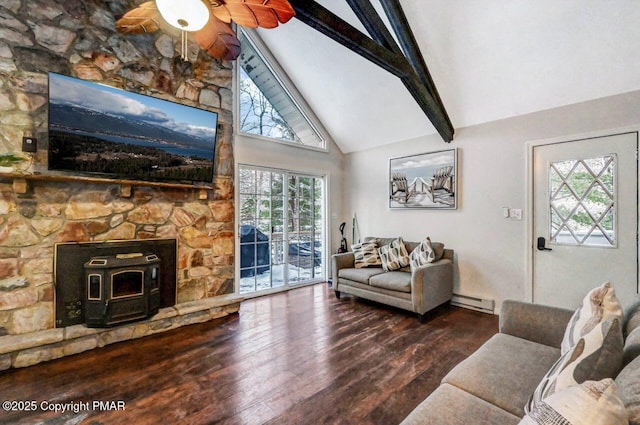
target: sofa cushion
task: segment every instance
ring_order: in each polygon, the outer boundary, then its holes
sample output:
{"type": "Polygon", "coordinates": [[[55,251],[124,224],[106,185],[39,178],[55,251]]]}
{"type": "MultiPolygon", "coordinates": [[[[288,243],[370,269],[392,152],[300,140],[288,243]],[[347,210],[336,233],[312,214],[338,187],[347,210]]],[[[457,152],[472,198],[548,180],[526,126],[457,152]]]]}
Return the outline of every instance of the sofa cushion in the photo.
{"type": "Polygon", "coordinates": [[[605,282],[600,286],[593,289],[584,297],[582,304],[575,312],[572,317],[567,326],[561,346],[562,355],[570,350],[578,341],[582,337],[592,330],[596,325],[604,320],[611,318],[622,319],[623,313],[621,305],[616,296],[615,291],[610,282],[605,282]]]}
{"type": "Polygon", "coordinates": [[[411,252],[410,257],[410,265],[412,269],[414,269],[426,264],[436,261],[436,254],[429,237],[425,237],[427,238],[421,243],[411,252]]]}
{"type": "Polygon", "coordinates": [[[411,275],[412,274],[400,271],[392,271],[372,276],[369,281],[370,286],[388,289],[390,290],[407,293],[411,293],[411,275]]]}
{"type": "Polygon", "coordinates": [[[466,391],[519,417],[524,416],[524,406],[539,382],[560,355],[560,349],[540,344],[506,334],[496,334],[491,338],[469,357],[459,364],[444,377],[443,381],[466,391]]]}
{"type": "Polygon", "coordinates": [[[339,281],[338,291],[345,293],[350,294],[384,304],[390,305],[412,311],[410,306],[412,305],[412,297],[411,293],[392,291],[384,288],[376,287],[358,282],[350,281],[346,281],[343,279],[339,281]]]}
{"type": "Polygon", "coordinates": [[[624,367],[631,362],[640,355],[640,328],[634,328],[632,332],[627,336],[624,342],[623,357],[622,367],[624,367]]]}
{"type": "Polygon", "coordinates": [[[499,326],[500,332],[508,334],[535,342],[555,347],[560,349],[562,339],[568,323],[573,313],[572,310],[551,306],[512,300],[504,300],[500,309],[499,326]]]}
{"type": "Polygon", "coordinates": [[[560,357],[556,363],[552,366],[537,387],[525,407],[525,412],[529,413],[543,400],[558,391],[571,385],[577,385],[589,380],[600,380],[606,378],[613,378],[619,372],[622,361],[623,351],[623,344],[621,327],[619,319],[609,319],[600,323],[591,331],[580,339],[572,349],[560,357]]]}
{"type": "Polygon", "coordinates": [[[380,247],[378,251],[384,271],[392,271],[400,269],[409,265],[409,255],[406,249],[403,241],[401,237],[399,237],[388,244],[380,247]]]}
{"type": "Polygon", "coordinates": [[[350,268],[340,269],[338,272],[338,277],[365,284],[369,284],[369,279],[373,276],[384,273],[383,269],[380,267],[371,267],[369,268],[363,268],[359,269],[355,268],[350,268]]]}
{"type": "Polygon", "coordinates": [[[625,404],[627,412],[629,416],[629,425],[640,425],[640,357],[636,358],[630,363],[619,373],[615,379],[619,396],[625,404]]]}
{"type": "Polygon", "coordinates": [[[608,378],[600,381],[587,381],[580,385],[571,386],[555,393],[543,401],[531,412],[524,417],[519,425],[626,425],[627,421],[627,414],[625,407],[616,390],[616,385],[612,379],[608,378]]]}
{"type": "MultiPolygon", "coordinates": [[[[366,241],[375,241],[379,247],[382,246],[390,244],[395,238],[387,238],[371,237],[367,237],[363,240],[366,241]]],[[[404,243],[407,244],[407,242],[404,243]]]]}
{"type": "Polygon", "coordinates": [[[624,315],[624,319],[623,334],[625,338],[636,328],[640,327],[640,295],[636,295],[630,304],[623,306],[624,315]]]}
{"type": "Polygon", "coordinates": [[[401,423],[401,425],[445,425],[517,425],[520,418],[493,405],[463,390],[447,384],[442,384],[413,410],[401,423]]]}
{"type": "Polygon", "coordinates": [[[351,247],[354,254],[354,264],[356,268],[362,268],[372,266],[381,266],[381,261],[377,249],[377,243],[374,241],[367,241],[352,245],[351,247]]]}
{"type": "MultiPolygon", "coordinates": [[[[370,237],[365,237],[364,241],[375,241],[379,247],[386,245],[392,242],[396,238],[388,238],[372,237],[368,236],[370,237]]],[[[444,243],[432,241],[432,246],[436,254],[436,261],[442,258],[444,254],[444,243]]],[[[404,240],[405,247],[409,253],[413,251],[421,242],[413,242],[404,240]]]]}

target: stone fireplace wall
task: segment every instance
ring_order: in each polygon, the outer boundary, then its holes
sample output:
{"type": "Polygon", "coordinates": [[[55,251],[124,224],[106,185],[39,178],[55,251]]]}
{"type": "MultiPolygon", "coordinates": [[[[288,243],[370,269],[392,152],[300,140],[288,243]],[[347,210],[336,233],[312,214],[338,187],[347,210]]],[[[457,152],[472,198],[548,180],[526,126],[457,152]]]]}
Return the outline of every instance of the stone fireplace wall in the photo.
{"type": "Polygon", "coordinates": [[[56,242],[162,238],[178,238],[178,304],[187,304],[233,293],[234,265],[232,107],[232,62],[213,60],[195,44],[190,43],[188,63],[179,59],[179,41],[162,32],[140,35],[122,35],[115,30],[115,19],[140,2],[125,0],[3,0],[0,6],[0,154],[14,153],[21,156],[22,136],[36,136],[39,147],[32,164],[22,166],[28,172],[46,172],[48,71],[106,84],[218,112],[221,128],[218,135],[213,190],[200,191],[190,189],[131,185],[131,194],[116,184],[81,181],[30,181],[25,194],[15,190],[12,180],[0,177],[0,354],[8,351],[2,349],[2,336],[26,336],[54,328],[53,251],[56,242]]]}

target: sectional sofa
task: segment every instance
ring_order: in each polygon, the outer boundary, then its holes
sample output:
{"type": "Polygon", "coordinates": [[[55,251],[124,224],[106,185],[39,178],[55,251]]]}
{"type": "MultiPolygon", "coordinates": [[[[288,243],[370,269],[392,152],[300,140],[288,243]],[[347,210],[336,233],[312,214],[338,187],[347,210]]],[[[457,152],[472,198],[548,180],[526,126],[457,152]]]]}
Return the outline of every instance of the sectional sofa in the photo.
{"type": "MultiPolygon", "coordinates": [[[[440,386],[414,409],[400,425],[469,425],[566,424],[626,424],[623,420],[607,422],[594,418],[594,412],[580,407],[578,414],[588,414],[592,416],[567,422],[551,417],[556,413],[551,409],[534,421],[525,415],[525,407],[545,376],[554,367],[560,365],[561,345],[566,328],[574,312],[565,309],[514,301],[505,301],[502,305],[500,314],[499,331],[473,354],[450,371],[443,379],[440,386]]],[[[614,380],[617,393],[627,412],[629,425],[640,425],[640,357],[636,357],[640,351],[640,312],[637,301],[626,309],[619,332],[620,343],[609,348],[608,357],[599,358],[601,365],[588,364],[584,368],[573,371],[573,376],[584,375],[592,383],[610,375],[614,380]],[[597,368],[604,365],[606,370],[595,373],[597,368]],[[619,351],[618,357],[610,353],[619,351]]],[[[587,361],[594,361],[596,355],[589,355],[587,361]]],[[[557,393],[550,397],[560,398],[557,393]]],[[[596,406],[592,409],[596,411],[601,408],[596,406]]],[[[606,405],[599,399],[600,406],[606,405]]]]}

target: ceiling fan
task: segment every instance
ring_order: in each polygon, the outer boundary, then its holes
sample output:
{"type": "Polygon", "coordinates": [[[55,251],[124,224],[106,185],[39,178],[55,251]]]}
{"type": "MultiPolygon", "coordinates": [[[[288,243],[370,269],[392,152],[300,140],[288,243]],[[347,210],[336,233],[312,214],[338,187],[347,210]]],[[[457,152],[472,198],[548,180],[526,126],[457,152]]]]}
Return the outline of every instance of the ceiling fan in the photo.
{"type": "Polygon", "coordinates": [[[169,29],[168,25],[180,30],[181,38],[182,59],[187,60],[187,44],[189,33],[194,33],[196,42],[213,57],[226,60],[234,60],[240,55],[240,43],[231,25],[232,21],[238,25],[251,28],[275,28],[281,23],[287,23],[296,13],[287,0],[156,0],[145,2],[126,13],[116,22],[117,30],[123,33],[136,34],[156,31],[160,29],[169,29]]]}

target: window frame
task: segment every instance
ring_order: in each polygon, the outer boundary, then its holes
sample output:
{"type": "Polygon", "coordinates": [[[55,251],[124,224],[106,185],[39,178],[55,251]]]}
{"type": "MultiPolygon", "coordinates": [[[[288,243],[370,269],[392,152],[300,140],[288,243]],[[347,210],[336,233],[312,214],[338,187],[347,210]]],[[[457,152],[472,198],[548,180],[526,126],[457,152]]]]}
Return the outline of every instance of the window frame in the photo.
{"type": "Polygon", "coordinates": [[[274,56],[266,46],[255,29],[237,27],[238,34],[238,38],[241,38],[241,33],[251,43],[253,47],[267,66],[282,89],[295,105],[308,122],[310,126],[322,140],[325,145],[322,147],[312,146],[256,134],[245,132],[240,129],[239,116],[240,118],[240,85],[241,81],[240,72],[241,67],[238,61],[235,62],[234,71],[234,134],[263,141],[272,142],[298,148],[327,153],[329,152],[329,146],[333,141],[324,127],[293,83],[289,78],[274,56]]]}
{"type": "MultiPolygon", "coordinates": [[[[613,223],[612,230],[612,241],[605,236],[605,239],[609,240],[609,244],[598,244],[588,243],[588,237],[581,241],[577,240],[575,235],[572,234],[573,241],[558,240],[553,238],[554,231],[552,223],[553,215],[553,199],[547,200],[549,206],[548,217],[549,226],[548,233],[548,239],[550,244],[580,248],[591,248],[614,249],[618,248],[619,233],[618,224],[618,155],[614,153],[602,155],[596,158],[601,158],[612,157],[611,166],[613,170],[613,197],[611,203],[611,210],[613,223]]],[[[553,196],[551,182],[551,171],[555,164],[568,161],[572,161],[576,163],[590,160],[595,158],[580,157],[578,158],[572,158],[550,162],[547,166],[547,188],[549,197],[553,196]]],[[[562,177],[556,170],[556,172],[563,180],[560,186],[566,183],[567,178],[562,177]]],[[[593,180],[600,181],[599,177],[593,180]]],[[[590,235],[594,234],[592,229],[590,235]]],[[[593,169],[588,171],[592,173],[593,169]]]]}
{"type": "MultiPolygon", "coordinates": [[[[241,217],[240,204],[236,209],[236,235],[235,288],[235,293],[245,298],[251,298],[290,290],[296,288],[325,282],[329,277],[329,265],[331,257],[329,246],[330,231],[327,216],[329,210],[328,199],[328,175],[301,171],[289,168],[271,167],[241,162],[237,164],[235,173],[236,179],[236,199],[239,204],[241,193],[240,182],[241,169],[272,173],[279,173],[283,175],[283,191],[282,198],[285,203],[290,199],[288,193],[288,181],[291,176],[304,177],[316,179],[322,181],[322,187],[320,195],[323,201],[319,209],[322,225],[321,237],[322,243],[322,263],[319,277],[318,275],[303,281],[291,280],[291,276],[287,275],[282,285],[251,292],[241,292],[241,255],[240,226],[244,225],[241,217]]],[[[282,240],[288,249],[290,231],[287,228],[288,212],[285,206],[283,217],[284,226],[282,240]]],[[[283,264],[289,265],[288,250],[283,264]]],[[[270,238],[269,247],[274,242],[270,238]]],[[[255,268],[261,267],[256,264],[255,268]]],[[[269,265],[272,266],[271,259],[269,265]]]]}

